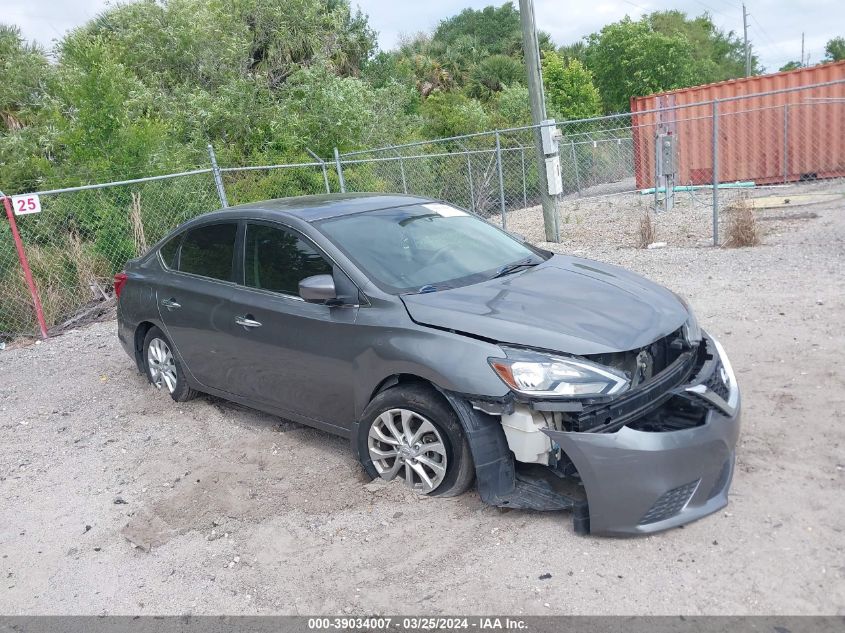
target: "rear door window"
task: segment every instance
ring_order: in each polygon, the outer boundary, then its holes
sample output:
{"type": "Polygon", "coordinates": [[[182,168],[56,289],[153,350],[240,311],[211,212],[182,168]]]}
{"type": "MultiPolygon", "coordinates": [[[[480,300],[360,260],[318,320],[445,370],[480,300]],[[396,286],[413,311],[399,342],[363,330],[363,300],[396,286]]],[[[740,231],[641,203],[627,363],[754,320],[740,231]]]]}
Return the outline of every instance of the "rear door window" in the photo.
{"type": "Polygon", "coordinates": [[[179,260],[179,271],[225,281],[233,281],[234,257],[237,228],[237,223],[221,223],[204,226],[189,230],[182,244],[179,260]]]}
{"type": "Polygon", "coordinates": [[[169,240],[159,249],[160,255],[165,266],[170,269],[175,269],[175,259],[178,248],[182,239],[183,235],[180,233],[169,240]]]}
{"type": "Polygon", "coordinates": [[[310,243],[294,233],[281,228],[258,224],[247,224],[244,259],[246,286],[299,296],[299,281],[309,276],[321,274],[332,274],[332,267],[310,243]]]}

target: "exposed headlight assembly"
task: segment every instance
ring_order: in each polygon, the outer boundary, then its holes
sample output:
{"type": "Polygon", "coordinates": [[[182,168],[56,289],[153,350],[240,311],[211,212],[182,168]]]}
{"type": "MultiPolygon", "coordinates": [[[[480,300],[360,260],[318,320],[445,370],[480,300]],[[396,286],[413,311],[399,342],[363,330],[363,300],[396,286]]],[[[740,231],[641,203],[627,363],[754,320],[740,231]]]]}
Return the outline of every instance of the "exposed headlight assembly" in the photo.
{"type": "Polygon", "coordinates": [[[673,293],[685,307],[689,316],[683,327],[683,335],[687,342],[693,347],[702,341],[702,332],[695,315],[687,300],[682,296],[676,293],[673,293]]]}
{"type": "Polygon", "coordinates": [[[508,358],[492,358],[488,359],[492,368],[503,381],[516,392],[532,396],[542,396],[584,398],[616,395],[629,389],[630,381],[626,375],[613,369],[581,359],[563,357],[514,348],[504,348],[508,358]]]}

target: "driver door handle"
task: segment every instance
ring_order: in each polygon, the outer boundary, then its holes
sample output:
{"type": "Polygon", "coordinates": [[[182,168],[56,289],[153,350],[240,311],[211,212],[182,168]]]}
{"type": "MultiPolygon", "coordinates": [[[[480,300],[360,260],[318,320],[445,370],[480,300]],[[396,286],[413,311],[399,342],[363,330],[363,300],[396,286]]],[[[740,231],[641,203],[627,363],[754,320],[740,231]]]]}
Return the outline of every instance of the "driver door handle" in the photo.
{"type": "Polygon", "coordinates": [[[235,318],[235,323],[246,328],[254,328],[261,327],[262,323],[253,319],[249,318],[245,316],[239,316],[235,318]]]}
{"type": "Polygon", "coordinates": [[[169,310],[173,310],[181,308],[181,305],[172,299],[165,299],[160,302],[162,306],[169,310]]]}

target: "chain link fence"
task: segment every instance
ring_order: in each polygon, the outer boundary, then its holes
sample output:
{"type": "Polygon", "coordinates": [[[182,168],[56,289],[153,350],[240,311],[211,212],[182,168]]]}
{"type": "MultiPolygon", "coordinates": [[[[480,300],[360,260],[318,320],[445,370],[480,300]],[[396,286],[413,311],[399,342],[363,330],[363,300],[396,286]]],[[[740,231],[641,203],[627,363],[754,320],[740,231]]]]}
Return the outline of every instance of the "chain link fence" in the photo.
{"type": "MultiPolygon", "coordinates": [[[[42,212],[16,218],[16,224],[40,302],[47,331],[55,333],[96,317],[113,306],[113,275],[123,269],[126,260],[139,256],[178,225],[200,214],[226,206],[278,197],[326,192],[337,179],[320,160],[314,162],[221,169],[215,167],[168,175],[38,192],[42,212]]],[[[38,333],[38,318],[17,253],[10,222],[0,221],[0,341],[38,333]]]]}
{"type": "MultiPolygon", "coordinates": [[[[577,249],[587,249],[598,244],[617,246],[639,245],[639,224],[648,213],[659,224],[658,238],[674,245],[718,245],[726,213],[747,198],[771,195],[774,189],[788,187],[790,193],[838,194],[845,171],[845,79],[717,100],[680,104],[668,97],[656,99],[658,107],[620,114],[556,123],[561,132],[557,153],[560,164],[561,192],[554,200],[560,240],[577,249]]],[[[545,169],[536,150],[537,126],[524,127],[338,154],[335,167],[349,191],[403,192],[442,199],[461,205],[534,241],[544,241],[539,169],[545,169]]]]}
{"type": "MultiPolygon", "coordinates": [[[[646,241],[661,241],[673,246],[719,245],[729,211],[750,200],[755,209],[763,208],[764,196],[782,195],[780,207],[795,206],[808,196],[818,200],[843,198],[845,170],[845,80],[720,100],[681,104],[659,96],[656,107],[623,114],[561,122],[557,154],[562,192],[553,198],[559,237],[569,251],[591,253],[602,248],[645,246],[642,230],[644,217],[657,225],[646,241]]],[[[547,167],[538,154],[539,128],[530,126],[344,153],[326,160],[309,151],[310,160],[298,163],[219,168],[210,150],[210,168],[176,174],[40,192],[42,212],[20,217],[17,223],[50,332],[73,326],[113,305],[111,280],[129,258],[137,256],[186,219],[221,207],[281,197],[343,191],[408,193],[444,200],[462,206],[535,242],[544,242],[541,171],[547,167]]],[[[37,320],[32,299],[18,258],[9,222],[0,221],[0,340],[37,332],[37,320]]]]}
{"type": "Polygon", "coordinates": [[[342,174],[346,190],[352,192],[398,192],[446,200],[498,222],[507,221],[507,211],[526,208],[540,203],[540,184],[538,155],[535,148],[535,129],[529,127],[434,140],[340,154],[334,168],[342,174]]]}

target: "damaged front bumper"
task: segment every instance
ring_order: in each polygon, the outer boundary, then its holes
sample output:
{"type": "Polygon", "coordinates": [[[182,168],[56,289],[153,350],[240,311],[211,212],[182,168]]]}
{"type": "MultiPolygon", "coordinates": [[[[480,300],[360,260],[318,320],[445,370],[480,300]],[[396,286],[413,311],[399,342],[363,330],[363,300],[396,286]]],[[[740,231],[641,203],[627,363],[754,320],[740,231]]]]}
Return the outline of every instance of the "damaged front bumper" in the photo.
{"type": "Polygon", "coordinates": [[[675,390],[675,396],[692,399],[707,409],[703,424],[686,429],[658,432],[637,430],[628,425],[612,433],[572,433],[548,430],[543,431],[558,444],[575,466],[585,488],[589,510],[589,529],[591,533],[612,534],[637,534],[654,532],[684,524],[714,512],[726,505],[733,472],[740,420],[740,393],[729,361],[722,347],[714,338],[704,342],[714,349],[691,383],[675,390]]]}
{"type": "MultiPolygon", "coordinates": [[[[740,393],[729,360],[718,342],[711,337],[705,337],[705,359],[688,378],[662,395],[659,404],[610,432],[573,432],[548,428],[541,429],[561,451],[580,490],[572,494],[562,492],[553,479],[527,475],[516,466],[502,433],[489,424],[491,417],[474,410],[475,430],[469,429],[468,436],[475,460],[479,491],[485,501],[498,506],[542,510],[573,508],[576,531],[584,533],[623,535],[651,533],[684,524],[712,513],[726,505],[734,468],[735,451],[740,425],[740,393]],[[674,413],[673,407],[684,410],[685,418],[674,413]],[[690,410],[701,413],[697,417],[688,415],[690,410]]],[[[560,468],[539,467],[556,475],[561,476],[560,468]]],[[[461,415],[465,423],[468,414],[465,409],[461,415]]]]}

